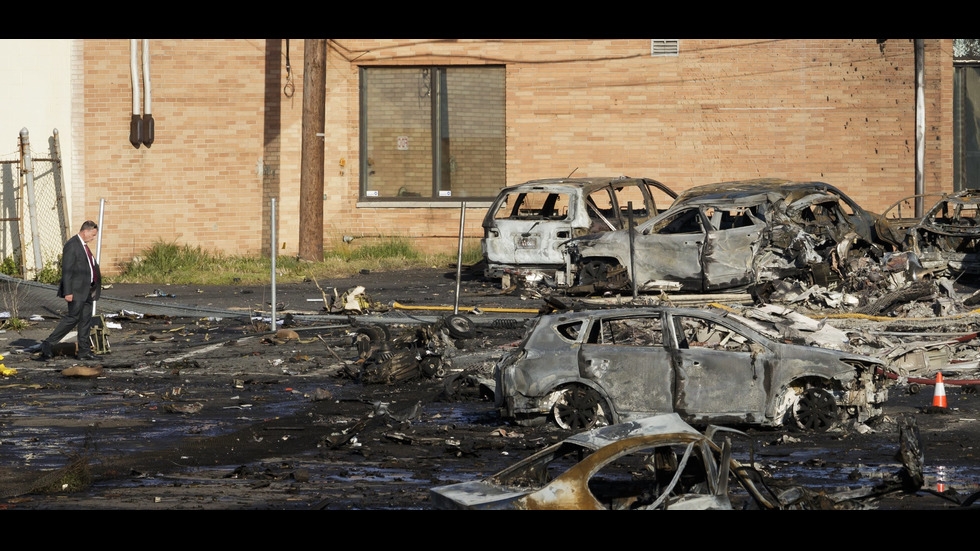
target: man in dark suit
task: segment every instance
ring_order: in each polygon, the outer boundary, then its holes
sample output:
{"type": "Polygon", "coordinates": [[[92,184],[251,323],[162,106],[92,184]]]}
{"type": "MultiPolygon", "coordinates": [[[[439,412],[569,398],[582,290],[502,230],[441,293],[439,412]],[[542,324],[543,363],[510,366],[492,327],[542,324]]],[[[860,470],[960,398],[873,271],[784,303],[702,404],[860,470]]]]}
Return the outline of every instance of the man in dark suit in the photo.
{"type": "Polygon", "coordinates": [[[98,358],[92,353],[90,335],[94,301],[98,300],[101,290],[101,277],[99,265],[87,244],[98,235],[98,226],[94,221],[88,220],[83,223],[79,232],[65,243],[62,256],[62,276],[57,295],[67,300],[68,314],[62,317],[53,332],[41,342],[41,359],[49,359],[53,357],[52,345],[57,343],[73,329],[77,329],[77,358],[81,360],[94,360],[98,358]]]}

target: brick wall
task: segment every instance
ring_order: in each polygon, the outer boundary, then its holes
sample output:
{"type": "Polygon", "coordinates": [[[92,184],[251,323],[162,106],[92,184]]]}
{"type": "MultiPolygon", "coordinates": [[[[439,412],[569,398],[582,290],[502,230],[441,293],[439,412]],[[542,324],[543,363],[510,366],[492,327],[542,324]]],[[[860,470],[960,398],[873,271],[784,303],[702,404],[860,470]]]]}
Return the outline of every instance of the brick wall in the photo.
{"type": "MultiPolygon", "coordinates": [[[[843,189],[868,209],[880,210],[915,190],[914,54],[912,40],[888,40],[882,49],[873,39],[801,40],[681,40],[679,56],[652,57],[649,40],[329,40],[324,149],[324,247],[340,246],[343,234],[358,237],[406,235],[422,246],[455,251],[460,208],[359,206],[359,66],[495,64],[506,66],[506,185],[544,177],[621,175],[653,177],[680,191],[700,183],[767,176],[826,181],[843,189]]],[[[289,41],[293,94],[286,96],[285,40],[151,40],[151,70],[156,140],[151,148],[134,149],[128,140],[131,100],[128,39],[84,40],[84,178],[73,186],[73,226],[97,212],[99,197],[107,198],[102,261],[111,271],[158,239],[251,255],[267,250],[269,197],[278,197],[280,253],[297,253],[303,90],[303,40],[289,41]]],[[[952,190],[952,83],[951,40],[926,40],[926,191],[952,190]]],[[[482,207],[466,212],[466,235],[479,238],[482,207]]]]}

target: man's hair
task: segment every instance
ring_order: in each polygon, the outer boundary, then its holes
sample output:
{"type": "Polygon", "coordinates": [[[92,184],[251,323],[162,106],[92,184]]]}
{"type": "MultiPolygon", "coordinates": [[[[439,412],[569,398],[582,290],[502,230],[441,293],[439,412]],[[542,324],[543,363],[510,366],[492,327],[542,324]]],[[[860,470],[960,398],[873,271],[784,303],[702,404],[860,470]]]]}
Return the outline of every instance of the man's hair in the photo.
{"type": "Polygon", "coordinates": [[[80,229],[80,231],[82,231],[92,229],[98,229],[98,224],[91,220],[86,220],[82,225],[80,229]]]}

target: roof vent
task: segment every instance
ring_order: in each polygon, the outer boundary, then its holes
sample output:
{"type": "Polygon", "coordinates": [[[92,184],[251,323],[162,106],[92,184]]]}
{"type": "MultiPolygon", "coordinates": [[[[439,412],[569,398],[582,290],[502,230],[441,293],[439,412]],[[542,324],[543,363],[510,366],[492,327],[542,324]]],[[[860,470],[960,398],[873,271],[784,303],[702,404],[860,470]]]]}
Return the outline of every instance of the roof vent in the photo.
{"type": "Polygon", "coordinates": [[[651,39],[651,56],[677,56],[679,52],[679,39],[651,39]]]}

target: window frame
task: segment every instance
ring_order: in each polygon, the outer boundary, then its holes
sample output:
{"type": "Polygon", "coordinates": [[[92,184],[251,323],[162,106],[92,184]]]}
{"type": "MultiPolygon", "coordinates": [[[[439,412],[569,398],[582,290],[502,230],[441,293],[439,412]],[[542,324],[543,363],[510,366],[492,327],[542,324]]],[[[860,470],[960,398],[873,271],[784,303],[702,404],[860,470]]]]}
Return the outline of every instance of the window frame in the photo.
{"type": "Polygon", "coordinates": [[[505,121],[500,152],[504,165],[504,175],[506,170],[506,66],[501,64],[473,65],[369,65],[359,66],[359,166],[357,207],[456,207],[463,203],[473,207],[489,206],[506,183],[503,179],[498,187],[486,190],[486,195],[442,195],[441,190],[444,180],[441,142],[444,135],[448,133],[446,129],[449,104],[445,93],[448,71],[454,68],[484,68],[501,70],[503,93],[500,113],[505,121]],[[369,196],[368,180],[371,170],[368,146],[368,129],[370,110],[368,103],[369,72],[386,69],[411,69],[429,72],[429,79],[434,89],[429,95],[429,106],[431,150],[431,180],[430,195],[426,196],[369,196]]]}

